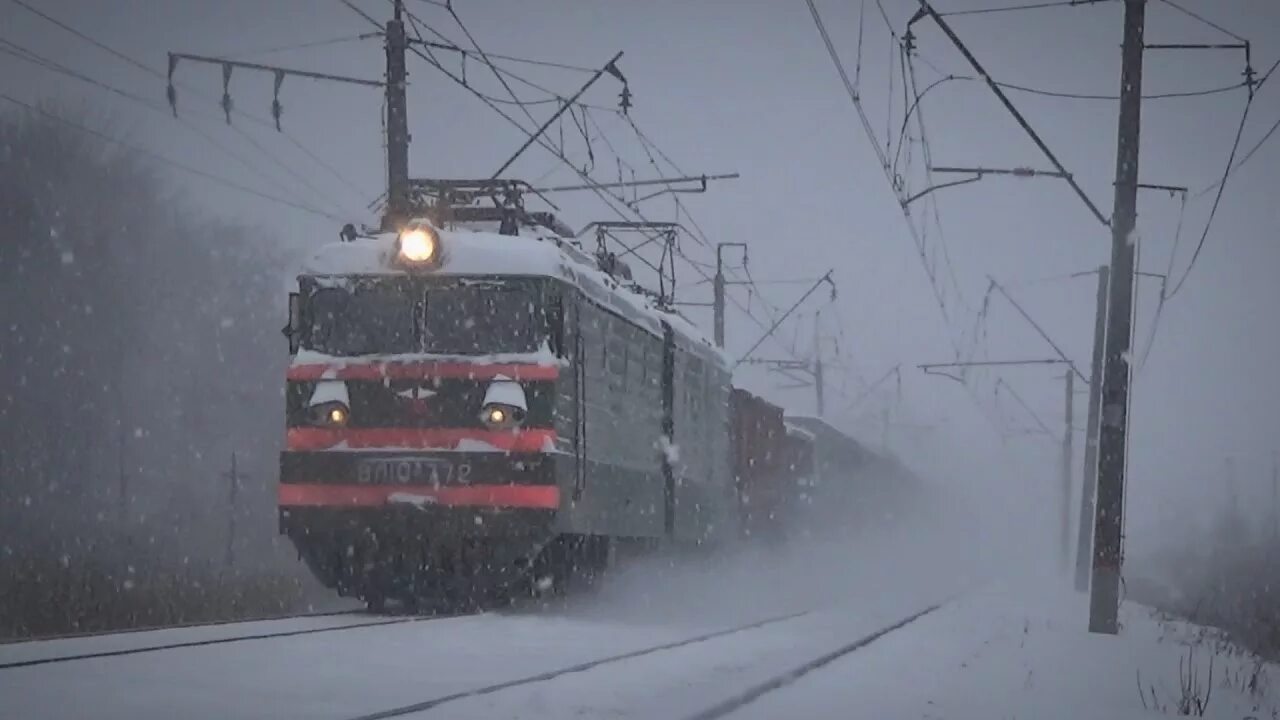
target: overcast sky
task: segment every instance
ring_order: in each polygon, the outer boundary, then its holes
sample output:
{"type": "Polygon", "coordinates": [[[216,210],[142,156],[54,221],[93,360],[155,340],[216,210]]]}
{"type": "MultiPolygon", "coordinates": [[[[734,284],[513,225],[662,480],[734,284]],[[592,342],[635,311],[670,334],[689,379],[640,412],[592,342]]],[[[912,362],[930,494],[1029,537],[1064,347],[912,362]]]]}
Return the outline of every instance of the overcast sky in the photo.
{"type": "MultiPolygon", "coordinates": [[[[1005,390],[997,401],[991,373],[965,388],[915,370],[916,363],[952,360],[954,342],[968,351],[989,274],[1003,282],[1087,374],[1093,323],[1094,280],[1062,278],[1108,260],[1110,234],[1061,180],[996,178],[935,193],[943,236],[923,204],[911,206],[942,289],[945,321],[894,197],[802,0],[673,2],[454,0],[457,13],[487,51],[596,68],[620,49],[639,128],[689,174],[741,172],[742,178],[683,199],[710,240],[748,242],[755,280],[808,278],[834,267],[841,294],[822,323],[842,340],[827,408],[838,423],[891,408],[894,444],[906,453],[924,431],[939,454],[920,460],[959,486],[991,487],[973,468],[983,467],[1051,502],[1064,388],[1059,368],[1013,369],[1000,373],[1055,435],[1000,438],[992,427],[1033,428],[1037,424],[1005,390]],[[862,386],[903,363],[902,403],[887,392],[851,414],[842,412],[862,386]]],[[[1180,516],[1222,497],[1224,457],[1235,456],[1245,498],[1269,498],[1271,454],[1280,435],[1280,386],[1272,367],[1280,356],[1277,172],[1278,140],[1233,175],[1194,273],[1164,311],[1154,349],[1136,379],[1131,441],[1130,534],[1135,546],[1158,537],[1180,516]]],[[[164,81],[104,52],[5,0],[0,0],[0,38],[154,103],[158,110],[6,55],[0,65],[0,91],[19,99],[82,109],[114,135],[208,172],[346,220],[374,221],[366,207],[385,187],[380,90],[289,79],[283,89],[285,135],[237,116],[231,129],[220,118],[220,72],[211,66],[179,65],[179,121],[166,113],[164,81]]],[[[374,28],[336,0],[26,0],[31,4],[162,73],[167,50],[233,57],[379,79],[384,58],[377,37],[272,53],[273,48],[355,36],[374,28]]],[[[1118,89],[1122,3],[949,17],[956,32],[998,81],[1054,91],[1109,95],[1118,89]]],[[[1142,181],[1191,187],[1173,273],[1184,274],[1214,196],[1197,194],[1220,178],[1247,96],[1239,90],[1205,97],[1151,100],[1143,105],[1142,181]]],[[[520,144],[520,132],[432,67],[410,58],[411,173],[419,177],[487,177],[520,144]]],[[[986,86],[956,80],[931,89],[921,105],[935,166],[1050,167],[986,86]]],[[[850,75],[860,65],[859,88],[879,144],[897,133],[904,112],[900,70],[891,74],[890,24],[900,34],[917,6],[913,0],[883,0],[888,25],[874,2],[862,2],[825,0],[817,4],[850,75]]],[[[1117,102],[1009,94],[1106,216],[1111,215],[1117,102]]],[[[259,226],[264,245],[301,249],[334,238],[338,221],[254,197],[175,170],[171,176],[199,211],[259,226]]],[[[1239,51],[1148,51],[1145,82],[1148,93],[1200,90],[1239,83],[1245,60],[1239,51]]],[[[1183,0],[1186,6],[1252,42],[1254,69],[1263,73],[1280,55],[1280,5],[1264,0],[1183,0]]],[[[1010,360],[1054,355],[1003,298],[993,297],[978,357],[1010,360]]],[[[1139,224],[1142,270],[1165,273],[1179,220],[1179,200],[1165,192],[1142,191],[1139,224]]],[[[921,88],[947,74],[973,74],[945,36],[927,20],[917,25],[915,70],[921,88]]],[[[1148,10],[1148,42],[1229,42],[1233,39],[1157,1],[1148,10]]],[[[643,176],[654,176],[642,148],[624,120],[602,109],[592,112],[620,154],[643,176]]],[[[236,71],[231,88],[237,108],[265,118],[271,102],[271,77],[236,71]]],[[[562,185],[578,178],[545,152],[534,147],[507,174],[562,185]]],[[[1242,147],[1250,148],[1280,116],[1280,87],[1266,86],[1251,107],[1242,147]]],[[[778,390],[779,377],[740,372],[741,383],[801,412],[813,412],[811,392],[778,390]]],[[[586,74],[506,63],[507,67],[562,95],[572,94],[586,74]]],[[[563,217],[574,228],[610,215],[593,197],[563,195],[563,217]]],[[[467,39],[445,10],[423,0],[409,0],[409,10],[457,43],[467,39]]],[[[1144,347],[1159,294],[1158,280],[1143,279],[1139,287],[1136,347],[1144,347]]],[[[742,353],[760,332],[737,312],[729,318],[730,349],[742,353]]],[[[684,301],[707,301],[708,289],[688,266],[679,269],[684,301]]],[[[607,76],[585,96],[594,106],[616,106],[619,84],[607,76]]],[[[494,97],[506,94],[479,63],[467,62],[467,80],[494,97]]],[[[597,179],[617,179],[613,155],[593,132],[597,179]]],[[[762,286],[771,303],[786,307],[806,288],[800,284],[762,286]]],[[[801,329],[784,333],[808,348],[822,293],[808,305],[801,329]]],[[[920,146],[911,143],[906,179],[914,192],[924,188],[920,146]]],[[[1001,0],[937,0],[941,12],[1021,3],[1001,0]]],[[[588,161],[581,136],[568,124],[565,151],[578,164],[588,161]]],[[[673,204],[667,197],[644,204],[652,219],[673,219],[673,204]]],[[[387,1],[355,0],[379,20],[390,15],[387,1]]],[[[704,262],[713,254],[687,239],[684,250],[704,262]]],[[[783,344],[766,343],[761,356],[788,357],[783,344]]],[[[878,443],[879,429],[863,421],[858,432],[878,443]]],[[[279,324],[284,300],[260,319],[279,324]]],[[[694,307],[689,315],[709,329],[709,313],[694,307]]],[[[1083,427],[1085,396],[1080,394],[1075,423],[1083,427]]],[[[540,123],[554,105],[529,108],[540,123]]],[[[547,96],[517,83],[523,99],[547,96]]],[[[504,107],[529,128],[534,124],[514,107],[504,107]]]]}

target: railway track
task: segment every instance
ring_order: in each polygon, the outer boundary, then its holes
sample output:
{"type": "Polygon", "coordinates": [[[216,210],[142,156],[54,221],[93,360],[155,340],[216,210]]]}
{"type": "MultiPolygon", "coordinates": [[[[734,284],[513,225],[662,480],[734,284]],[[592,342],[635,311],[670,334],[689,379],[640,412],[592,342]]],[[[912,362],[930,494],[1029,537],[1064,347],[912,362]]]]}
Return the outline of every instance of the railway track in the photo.
{"type": "MultiPolygon", "coordinates": [[[[469,683],[437,688],[435,694],[419,701],[412,692],[399,694],[379,711],[361,701],[336,713],[347,720],[379,720],[412,716],[445,716],[456,713],[470,717],[521,706],[531,698],[557,696],[582,698],[596,687],[608,687],[624,676],[643,680],[615,696],[602,695],[575,708],[580,711],[611,708],[647,708],[683,720],[719,720],[830,665],[927,616],[949,603],[950,598],[867,632],[873,625],[855,619],[852,623],[834,622],[823,612],[813,610],[775,615],[689,636],[667,636],[664,642],[617,647],[616,653],[598,657],[583,653],[554,669],[525,664],[524,671],[534,673],[475,687],[469,683]],[[666,699],[652,700],[654,690],[666,699]]],[[[80,660],[157,653],[165,650],[231,644],[443,619],[450,616],[371,616],[360,621],[315,627],[260,628],[261,632],[243,633],[217,638],[197,638],[26,659],[0,663],[0,670],[72,664],[80,660]]],[[[349,640],[321,641],[339,646],[363,643],[356,634],[349,640]]],[[[317,613],[294,618],[310,619],[360,613],[317,613]]],[[[445,639],[454,633],[442,626],[445,639]]],[[[256,654],[250,647],[235,652],[256,654]]],[[[882,617],[884,608],[871,614],[882,617]]],[[[153,662],[165,663],[163,655],[153,662]]]]}
{"type": "Polygon", "coordinates": [[[521,686],[550,681],[563,676],[582,672],[624,661],[708,641],[767,626],[808,615],[810,611],[801,611],[767,618],[691,637],[592,660],[529,676],[468,690],[447,694],[420,702],[354,717],[349,720],[384,720],[427,711],[448,703],[494,693],[521,686]]]}
{"type": "MultiPolygon", "coordinates": [[[[142,654],[167,650],[228,644],[247,641],[291,637],[397,624],[413,623],[479,614],[496,608],[473,611],[437,612],[419,614],[373,613],[365,609],[357,609],[304,613],[233,620],[221,620],[161,626],[143,627],[101,632],[75,633],[0,641],[0,650],[36,643],[83,640],[98,638],[123,637],[150,632],[193,630],[243,624],[278,622],[293,620],[348,616],[371,618],[364,621],[332,626],[278,630],[223,637],[195,639],[140,646],[7,661],[0,660],[0,671],[92,659],[142,654]]],[[[513,602],[507,609],[516,610],[551,607],[545,600],[530,598],[522,602],[513,602]]]]}
{"type": "MultiPolygon", "coordinates": [[[[353,717],[347,720],[385,720],[431,711],[447,704],[493,694],[516,688],[552,681],[565,676],[585,672],[639,658],[690,646],[781,623],[808,615],[810,610],[775,616],[691,637],[600,658],[528,676],[481,687],[442,695],[419,702],[353,717]]],[[[946,603],[939,603],[919,611],[758,684],[708,708],[688,716],[686,720],[717,720],[769,693],[787,686],[804,676],[869,645],[888,634],[905,627],[942,607],[946,603]]]]}
{"type": "MultiPolygon", "coordinates": [[[[89,652],[84,652],[4,662],[0,662],[0,671],[6,670],[100,658],[134,655],[175,649],[208,646],[267,639],[290,637],[396,624],[412,623],[458,616],[453,615],[395,616],[331,626],[289,629],[213,638],[198,639],[89,652]]],[[[369,615],[364,611],[357,610],[327,613],[317,613],[242,621],[221,621],[125,631],[117,633],[95,633],[56,637],[60,640],[130,635],[149,631],[184,630],[231,625],[240,622],[248,623],[281,621],[295,619],[349,615],[369,615]]],[[[41,638],[30,642],[52,641],[56,638],[41,638]]],[[[10,648],[20,643],[9,643],[10,648]]]]}
{"type": "MultiPolygon", "coordinates": [[[[115,631],[66,634],[0,642],[0,649],[16,647],[24,644],[127,636],[145,633],[179,630],[195,630],[242,624],[277,622],[292,620],[348,616],[371,618],[365,621],[333,626],[268,631],[223,637],[196,639],[142,646],[76,653],[11,661],[0,661],[0,671],[92,659],[142,654],[167,650],[227,644],[248,641],[290,637],[396,624],[416,623],[432,620],[454,618],[483,612],[445,612],[415,615],[375,614],[363,608],[233,620],[225,620],[164,626],[133,628],[115,631]]],[[[513,610],[544,606],[531,601],[527,603],[512,603],[513,610]]]]}
{"type": "Polygon", "coordinates": [[[304,618],[334,617],[348,615],[367,615],[368,611],[361,608],[355,609],[252,617],[159,625],[141,626],[109,630],[67,633],[0,639],[0,647],[28,643],[67,640],[73,640],[109,636],[124,636],[142,633],[169,630],[190,629],[304,618]]]}
{"type": "Polygon", "coordinates": [[[688,716],[685,720],[718,720],[761,697],[791,684],[808,674],[869,645],[882,637],[902,628],[939,609],[943,604],[936,604],[827,653],[819,656],[801,665],[758,684],[735,696],[695,714],[688,716]]]}

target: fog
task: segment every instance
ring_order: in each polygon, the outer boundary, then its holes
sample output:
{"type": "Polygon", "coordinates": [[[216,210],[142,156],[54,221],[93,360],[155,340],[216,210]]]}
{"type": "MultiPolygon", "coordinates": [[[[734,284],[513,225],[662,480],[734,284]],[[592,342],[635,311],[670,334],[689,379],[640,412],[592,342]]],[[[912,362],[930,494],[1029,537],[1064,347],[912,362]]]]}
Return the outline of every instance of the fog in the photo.
{"type": "MultiPolygon", "coordinates": [[[[741,623],[783,614],[844,609],[876,616],[945,601],[986,584],[1016,578],[1037,582],[1052,576],[1043,563],[1054,552],[1050,537],[1040,542],[1025,518],[1012,518],[974,503],[944,487],[928,485],[900,511],[865,514],[855,507],[842,507],[818,521],[805,514],[786,524],[785,539],[752,539],[726,553],[710,556],[642,558],[625,564],[594,593],[570,596],[563,609],[573,616],[644,623],[705,625],[741,623]],[[1014,535],[1028,540],[1014,545],[1005,540],[1014,535]]],[[[880,479],[869,475],[861,479],[870,484],[880,479]]]]}
{"type": "MultiPolygon", "coordinates": [[[[998,177],[933,193],[904,219],[803,2],[548,2],[455,2],[458,15],[486,51],[596,68],[620,49],[636,126],[687,174],[742,173],[700,194],[658,198],[641,205],[650,219],[694,222],[711,242],[747,242],[755,288],[729,291],[756,319],[730,308],[727,350],[739,358],[807,286],[770,281],[814,278],[833,268],[839,296],[814,295],[757,354],[763,358],[808,357],[818,326],[828,363],[827,418],[871,446],[887,446],[928,481],[939,499],[927,523],[892,523],[855,559],[868,574],[948,570],[970,579],[998,569],[1056,563],[1059,445],[1063,424],[1061,367],[975,370],[964,385],[917,370],[921,362],[1053,358],[1053,350],[1002,296],[986,296],[991,276],[1001,282],[1086,375],[1093,333],[1093,277],[1065,277],[1108,262],[1111,235],[1060,180],[998,177]],[[896,365],[902,373],[853,406],[871,383],[896,365]],[[925,237],[922,260],[910,237],[909,222],[925,237]],[[965,555],[957,563],[932,551],[943,545],[965,555]],[[1001,389],[1012,386],[1034,415],[1001,389]]],[[[222,81],[215,67],[179,64],[177,119],[165,107],[166,51],[224,56],[369,78],[383,74],[379,39],[350,39],[373,28],[342,3],[295,0],[202,2],[44,0],[33,4],[152,69],[146,72],[10,2],[0,3],[0,37],[112,87],[115,92],[8,54],[0,65],[0,89],[13,100],[48,107],[187,168],[140,158],[183,223],[212,229],[174,238],[172,258],[132,245],[131,220],[101,216],[114,253],[135,252],[156,265],[134,279],[168,278],[173,286],[150,297],[128,299],[148,340],[124,339],[125,434],[95,448],[84,483],[114,484],[118,455],[124,455],[137,515],[184,531],[173,556],[220,559],[226,531],[220,511],[232,451],[247,479],[239,499],[247,548],[274,543],[273,485],[283,399],[273,382],[285,364],[283,275],[300,254],[334,238],[342,222],[377,224],[372,202],[385,188],[380,91],[289,78],[282,87],[283,134],[235,115],[229,127],[217,105],[222,81]],[[208,393],[216,427],[184,433],[165,412],[180,389],[208,393]],[[191,310],[206,312],[206,331],[192,332],[179,321],[191,310]],[[233,399],[205,384],[214,375],[223,388],[252,376],[233,399]],[[185,356],[206,372],[190,377],[172,369],[185,356]],[[253,189],[253,195],[190,172],[190,167],[253,189]],[[153,323],[160,310],[178,325],[165,332],[153,323]],[[343,42],[280,51],[276,48],[341,38],[343,42]],[[232,244],[236,263],[210,260],[232,244]]],[[[1265,144],[1230,180],[1187,284],[1162,309],[1150,356],[1141,355],[1133,386],[1126,526],[1127,557],[1135,563],[1182,542],[1234,500],[1251,524],[1268,522],[1280,392],[1272,366],[1280,347],[1272,309],[1279,306],[1275,144],[1265,144]],[[1226,483],[1225,458],[1234,459],[1234,484],[1226,483]]],[[[1207,221],[1227,158],[1246,99],[1241,90],[1199,97],[1148,100],[1143,113],[1141,180],[1191,188],[1185,211],[1168,192],[1142,191],[1138,219],[1141,270],[1183,277],[1207,221]]],[[[1118,87],[1121,2],[950,18],[958,34],[1001,82],[1068,93],[1112,95],[1118,87]]],[[[413,177],[487,177],[520,145],[522,133],[427,64],[411,57],[409,103],[413,177]]],[[[1032,144],[982,83],[955,80],[940,85],[921,103],[933,165],[1048,168],[1032,144]]],[[[901,35],[917,5],[909,0],[876,3],[819,3],[844,65],[858,65],[859,89],[879,144],[896,135],[904,113],[901,66],[887,27],[901,35]]],[[[1104,213],[1111,214],[1117,103],[1010,92],[1011,98],[1104,213]]],[[[1200,90],[1239,83],[1244,60],[1236,53],[1150,51],[1144,84],[1151,94],[1200,90]]],[[[1280,54],[1280,9],[1270,2],[1187,2],[1251,41],[1253,70],[1262,74],[1280,54]]],[[[615,114],[596,112],[614,148],[592,142],[597,179],[614,180],[625,161],[640,178],[677,174],[615,114]]],[[[973,72],[943,34],[927,22],[916,25],[920,83],[973,72]]],[[[1220,42],[1225,36],[1162,3],[1147,8],[1150,42],[1220,42]]],[[[758,366],[742,365],[735,382],[801,414],[814,413],[813,389],[781,389],[789,381],[758,366]]],[[[554,185],[579,182],[560,161],[534,146],[505,174],[554,185]]],[[[236,72],[230,88],[237,109],[268,117],[272,77],[236,72]]],[[[1280,113],[1280,93],[1267,84],[1251,105],[1241,147],[1252,148],[1280,113]]],[[[1146,278],[1136,292],[1135,353],[1145,349],[1160,298],[1159,281],[1146,278]]],[[[610,215],[590,193],[557,196],[561,217],[575,228],[610,215]]],[[[7,359],[33,349],[11,333],[25,307],[60,302],[12,292],[6,295],[7,359]]],[[[520,73],[564,97],[580,86],[582,73],[520,66],[520,73]]],[[[905,188],[912,194],[928,187],[918,133],[903,147],[905,188]]],[[[466,37],[443,8],[415,1],[410,10],[457,43],[466,37]]],[[[679,264],[678,300],[706,303],[711,292],[693,265],[679,264]]],[[[554,127],[575,165],[589,163],[586,146],[573,128],[554,127]]],[[[615,108],[620,87],[608,77],[582,99],[602,108],[615,108]]],[[[1085,395],[1075,397],[1075,491],[1082,463],[1085,395]]],[[[485,94],[506,97],[480,63],[468,61],[468,79],[485,94]]],[[[736,557],[725,570],[733,590],[759,580],[736,557]]],[[[681,248],[693,261],[714,263],[714,251],[690,236],[681,248]]],[[[44,515],[4,541],[40,544],[44,515]]],[[[84,209],[101,190],[90,183],[63,199],[84,209]]],[[[280,547],[239,562],[290,563],[290,552],[280,547]]],[[[124,337],[110,312],[88,323],[110,337],[124,337]]],[[[831,541],[823,567],[840,567],[845,542],[831,541]]],[[[356,4],[381,21],[390,6],[367,0],[356,4]]],[[[56,533],[89,511],[79,507],[49,527],[56,533]]],[[[686,314],[707,330],[710,310],[689,306],[686,314]]],[[[9,439],[24,423],[15,411],[3,417],[9,439]]],[[[772,552],[776,568],[794,568],[785,549],[772,552]]],[[[976,0],[953,0],[945,10],[987,7],[976,0]]],[[[522,99],[547,97],[520,85],[522,99]]],[[[506,106],[526,129],[535,123],[506,106]]]]}

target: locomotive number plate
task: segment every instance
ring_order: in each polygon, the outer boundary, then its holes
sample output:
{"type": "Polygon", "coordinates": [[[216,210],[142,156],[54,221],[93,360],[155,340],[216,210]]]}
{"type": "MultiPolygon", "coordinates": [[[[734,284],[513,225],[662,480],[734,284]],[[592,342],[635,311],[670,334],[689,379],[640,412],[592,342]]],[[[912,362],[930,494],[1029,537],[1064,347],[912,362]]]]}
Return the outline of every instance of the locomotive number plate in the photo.
{"type": "Polygon", "coordinates": [[[467,484],[472,469],[470,463],[453,461],[441,458],[376,458],[359,461],[357,465],[357,480],[361,484],[437,485],[446,484],[467,484]]]}

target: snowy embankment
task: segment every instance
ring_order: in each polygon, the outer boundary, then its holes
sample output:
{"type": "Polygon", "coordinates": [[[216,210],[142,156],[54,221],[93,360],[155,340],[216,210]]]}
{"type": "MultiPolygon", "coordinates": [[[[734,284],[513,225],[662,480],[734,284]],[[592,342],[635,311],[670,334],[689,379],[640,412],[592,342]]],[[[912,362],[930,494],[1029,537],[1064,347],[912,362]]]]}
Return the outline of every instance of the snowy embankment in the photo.
{"type": "Polygon", "coordinates": [[[946,719],[993,718],[1148,718],[1188,715],[1235,720],[1280,717],[1280,693],[1272,691],[1271,678],[1280,677],[1280,667],[1264,664],[1223,642],[1215,631],[1161,618],[1149,608],[1127,603],[1121,610],[1122,631],[1117,637],[1087,633],[1087,599],[1066,589],[1026,591],[1025,585],[1000,584],[971,593],[874,644],[745,707],[735,717],[861,717],[946,719]]]}
{"type": "MultiPolygon", "coordinates": [[[[0,670],[0,717],[119,718],[201,717],[351,720],[360,717],[539,718],[949,718],[1156,718],[1205,702],[1205,718],[1278,718],[1269,681],[1280,669],[1258,664],[1196,627],[1160,620],[1140,606],[1126,605],[1119,637],[1089,635],[1085,597],[1028,573],[1050,555],[1030,542],[1001,543],[997,527],[955,512],[917,517],[895,516],[856,532],[830,531],[778,544],[760,543],[712,557],[654,557],[619,568],[597,591],[537,609],[190,647],[0,670]],[[941,608],[863,645],[875,633],[940,602],[941,608]]],[[[155,642],[163,637],[219,636],[245,627],[223,626],[11,646],[0,651],[15,659],[155,642]]],[[[338,621],[307,618],[308,625],[338,621]]]]}

